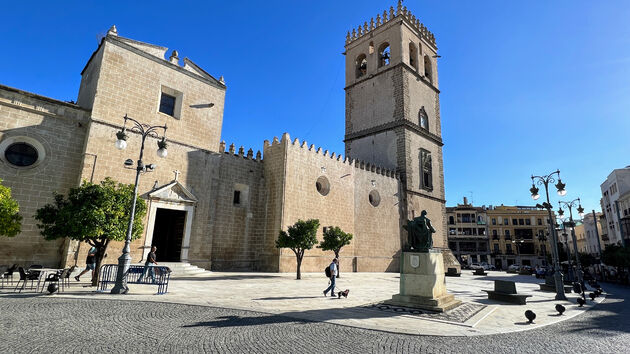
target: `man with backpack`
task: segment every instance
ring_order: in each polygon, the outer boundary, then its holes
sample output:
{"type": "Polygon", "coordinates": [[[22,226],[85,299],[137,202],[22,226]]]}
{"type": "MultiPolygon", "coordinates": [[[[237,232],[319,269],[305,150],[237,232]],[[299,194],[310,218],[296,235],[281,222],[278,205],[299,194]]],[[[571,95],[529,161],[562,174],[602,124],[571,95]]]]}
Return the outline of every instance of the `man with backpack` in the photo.
{"type": "Polygon", "coordinates": [[[330,265],[325,269],[326,276],[329,277],[330,281],[330,285],[327,289],[323,291],[324,296],[326,297],[329,290],[331,292],[331,296],[335,297],[334,296],[335,281],[337,273],[338,263],[338,259],[334,258],[330,265]]]}

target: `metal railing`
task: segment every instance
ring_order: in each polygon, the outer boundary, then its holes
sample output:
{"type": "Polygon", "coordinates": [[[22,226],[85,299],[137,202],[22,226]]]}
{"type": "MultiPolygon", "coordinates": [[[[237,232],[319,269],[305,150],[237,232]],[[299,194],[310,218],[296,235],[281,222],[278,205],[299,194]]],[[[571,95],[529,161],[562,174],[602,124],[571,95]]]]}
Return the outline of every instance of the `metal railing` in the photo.
{"type": "MultiPolygon", "coordinates": [[[[152,266],[130,265],[129,269],[125,275],[128,284],[134,284],[157,285],[158,289],[157,294],[166,294],[168,289],[168,285],[170,278],[171,271],[169,267],[163,266],[152,266]],[[145,273],[144,281],[140,278],[146,266],[147,270],[145,273]],[[152,280],[149,280],[151,268],[154,275],[152,280]]],[[[118,264],[107,264],[101,266],[99,277],[97,291],[106,291],[110,284],[114,284],[116,281],[116,277],[118,268],[118,264]]]]}

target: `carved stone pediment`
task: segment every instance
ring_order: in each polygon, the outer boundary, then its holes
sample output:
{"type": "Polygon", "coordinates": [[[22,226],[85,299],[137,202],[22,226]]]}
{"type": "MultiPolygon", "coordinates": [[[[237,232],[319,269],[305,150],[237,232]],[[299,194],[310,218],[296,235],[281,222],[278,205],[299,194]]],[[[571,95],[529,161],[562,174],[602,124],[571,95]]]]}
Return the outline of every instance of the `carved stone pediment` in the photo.
{"type": "Polygon", "coordinates": [[[197,204],[197,198],[187,189],[181,184],[177,181],[174,181],[168,184],[154,189],[148,193],[148,199],[153,200],[167,201],[170,202],[186,204],[197,204]]]}

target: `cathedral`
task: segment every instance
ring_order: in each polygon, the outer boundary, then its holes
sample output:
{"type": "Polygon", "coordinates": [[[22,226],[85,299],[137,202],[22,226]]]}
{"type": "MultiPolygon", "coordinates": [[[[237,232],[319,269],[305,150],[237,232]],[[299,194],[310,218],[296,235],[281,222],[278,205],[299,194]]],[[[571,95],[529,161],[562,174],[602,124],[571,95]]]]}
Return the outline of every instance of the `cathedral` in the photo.
{"type": "MultiPolygon", "coordinates": [[[[436,42],[433,34],[399,2],[397,8],[390,8],[345,35],[345,153],[339,155],[285,133],[262,142],[262,149],[257,151],[222,141],[221,136],[226,87],[224,78],[215,78],[189,58],[180,59],[177,51],[123,37],[113,25],[84,66],[76,103],[69,103],[0,85],[0,177],[18,202],[23,219],[22,233],[13,238],[0,237],[0,264],[40,264],[53,267],[82,264],[89,246],[70,240],[45,241],[39,233],[34,216],[37,209],[53,201],[53,192],[65,193],[85,180],[96,183],[108,177],[123,183],[134,183],[135,169],[124,168],[126,159],[136,160],[141,148],[141,136],[127,129],[127,149],[118,151],[114,146],[126,116],[150,125],[166,126],[167,157],[155,155],[161,136],[147,138],[143,160],[157,165],[153,172],[140,176],[139,195],[148,205],[142,237],[131,244],[132,263],[144,261],[152,245],[157,246],[160,262],[187,262],[209,270],[292,272],[296,266],[294,252],[274,247],[279,232],[301,219],[320,219],[319,241],[325,227],[338,226],[355,237],[340,253],[340,268],[357,272],[398,271],[400,250],[407,242],[406,221],[426,210],[435,228],[434,247],[441,248],[447,265],[457,263],[447,249],[442,148],[436,42]]],[[[305,253],[301,271],[322,271],[334,254],[314,248],[305,253]]],[[[111,242],[104,263],[115,263],[123,243],[111,242]]]]}

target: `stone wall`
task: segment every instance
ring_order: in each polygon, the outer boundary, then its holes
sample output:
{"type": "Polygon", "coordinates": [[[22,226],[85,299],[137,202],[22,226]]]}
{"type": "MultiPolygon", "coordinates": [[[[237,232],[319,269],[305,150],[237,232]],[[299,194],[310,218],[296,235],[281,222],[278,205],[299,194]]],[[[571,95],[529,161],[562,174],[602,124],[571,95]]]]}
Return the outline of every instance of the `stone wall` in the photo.
{"type": "Polygon", "coordinates": [[[266,196],[264,187],[263,168],[261,158],[255,159],[251,150],[249,154],[238,154],[228,151],[219,155],[215,162],[218,166],[218,173],[204,177],[211,185],[209,197],[204,203],[208,203],[211,211],[210,216],[211,227],[204,240],[198,241],[212,245],[212,270],[258,270],[262,269],[261,260],[261,255],[264,243],[265,207],[266,196]],[[235,203],[235,191],[239,191],[239,202],[235,203]]]}
{"type": "Polygon", "coordinates": [[[77,186],[84,144],[88,123],[89,112],[77,106],[4,86],[0,86],[0,144],[11,139],[31,138],[34,144],[40,144],[44,151],[45,157],[33,167],[15,167],[4,160],[4,151],[0,151],[0,177],[4,185],[11,188],[13,197],[17,200],[23,217],[21,234],[13,238],[0,237],[0,264],[17,264],[24,266],[39,264],[50,267],[59,267],[65,248],[65,240],[46,241],[41,236],[34,216],[37,209],[54,202],[53,192],[66,194],[70,188],[77,186]]]}
{"type": "MultiPolygon", "coordinates": [[[[128,145],[126,151],[115,150],[116,133],[123,126],[123,117],[127,115],[146,124],[167,126],[168,157],[162,159],[156,156],[158,138],[150,137],[146,139],[143,160],[145,164],[153,163],[158,165],[154,172],[141,174],[139,185],[139,194],[146,199],[146,194],[156,186],[161,186],[173,181],[175,169],[180,172],[179,181],[201,201],[195,208],[190,238],[189,262],[209,268],[211,264],[212,242],[208,242],[211,226],[211,206],[206,196],[212,195],[211,176],[218,175],[220,157],[211,151],[218,151],[222,120],[225,90],[225,86],[187,61],[182,68],[176,60],[168,61],[164,58],[165,48],[115,36],[110,30],[83,70],[78,104],[92,110],[88,135],[85,145],[85,155],[80,170],[81,179],[98,182],[109,176],[122,183],[134,183],[135,169],[124,168],[123,162],[127,159],[138,160],[141,144],[141,135],[128,129],[134,125],[127,123],[128,145]],[[164,87],[181,92],[181,108],[176,117],[159,112],[160,96],[164,87]]],[[[143,235],[140,239],[133,241],[131,247],[132,262],[143,261],[147,240],[149,213],[147,213],[143,235]]],[[[83,264],[89,246],[72,243],[65,262],[83,264]]],[[[109,248],[107,263],[114,263],[124,243],[112,242],[109,248]]],[[[163,130],[157,130],[159,136],[163,135],[163,130]]]]}
{"type": "MultiPolygon", "coordinates": [[[[282,183],[282,230],[286,230],[298,220],[318,219],[321,225],[317,235],[319,241],[323,240],[323,227],[336,226],[354,235],[353,242],[341,249],[340,269],[348,271],[374,271],[397,270],[397,266],[391,266],[396,261],[392,258],[400,249],[398,182],[393,171],[384,170],[357,160],[352,161],[307,144],[296,139],[291,143],[289,135],[285,133],[280,141],[276,140],[265,148],[265,171],[269,168],[267,164],[268,159],[276,162],[275,170],[284,170],[284,174],[265,175],[268,188],[273,185],[277,196],[277,190],[282,183]],[[371,191],[377,192],[378,206],[372,206],[368,196],[371,191]],[[320,193],[315,185],[318,179],[327,192],[320,193]],[[278,164],[279,157],[275,154],[283,154],[284,169],[278,164]]],[[[318,272],[329,264],[334,255],[332,251],[323,251],[317,247],[305,252],[302,268],[303,272],[318,272]]],[[[279,272],[295,272],[296,261],[294,253],[287,248],[279,251],[279,272]]],[[[271,230],[270,235],[275,240],[280,229],[271,230]]],[[[267,246],[273,246],[268,241],[267,246]]]]}
{"type": "Polygon", "coordinates": [[[217,152],[221,131],[225,93],[225,85],[195,74],[179,66],[145,51],[143,43],[108,35],[83,71],[84,75],[79,103],[92,110],[92,118],[121,127],[125,115],[151,125],[168,125],[167,138],[172,141],[184,142],[197,148],[217,152]],[[182,93],[181,111],[178,118],[159,112],[160,98],[163,86],[182,93]],[[88,96],[93,91],[95,96],[91,101],[88,96]],[[98,81],[94,84],[94,75],[98,81]]]}

